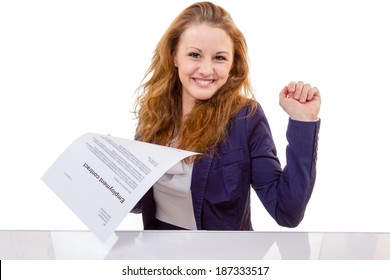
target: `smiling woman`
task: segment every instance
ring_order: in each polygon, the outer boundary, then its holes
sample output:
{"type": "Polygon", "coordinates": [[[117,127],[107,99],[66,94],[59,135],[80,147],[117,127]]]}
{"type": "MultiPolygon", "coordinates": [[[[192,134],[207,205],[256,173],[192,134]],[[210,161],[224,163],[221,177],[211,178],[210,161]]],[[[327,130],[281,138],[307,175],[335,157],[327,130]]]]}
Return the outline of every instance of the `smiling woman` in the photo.
{"type": "MultiPolygon", "coordinates": [[[[181,11],[194,2],[190,0],[171,0],[168,10],[166,1],[95,1],[89,0],[67,1],[19,1],[0,1],[0,57],[0,94],[3,98],[0,113],[2,135],[0,148],[1,192],[0,199],[1,229],[24,229],[83,230],[87,228],[41,180],[42,175],[57,157],[75,138],[88,131],[97,132],[133,139],[137,125],[136,120],[129,113],[133,106],[134,92],[148,67],[157,44],[170,24],[181,11]],[[25,166],[22,177],[20,166],[25,166]]],[[[251,191],[251,218],[254,230],[269,231],[342,231],[381,232],[390,231],[390,223],[386,217],[390,210],[388,195],[388,171],[390,155],[390,137],[387,129],[389,120],[388,67],[390,63],[390,41],[387,36],[390,19],[385,1],[355,1],[352,14],[349,1],[320,1],[298,0],[256,1],[243,0],[239,1],[212,1],[220,4],[231,13],[236,24],[245,35],[250,57],[250,75],[254,94],[264,110],[271,128],[281,165],[285,166],[286,132],[288,117],[278,104],[278,94],[281,88],[291,80],[302,80],[319,87],[322,96],[326,96],[321,106],[321,127],[315,187],[303,220],[296,229],[280,228],[266,211],[255,192],[251,191]]],[[[154,85],[155,90],[165,88],[165,83],[176,79],[172,56],[159,48],[164,65],[161,72],[154,68],[160,77],[154,85]]],[[[174,102],[172,97],[164,95],[165,104],[153,111],[156,116],[149,124],[152,130],[152,121],[166,123],[166,119],[175,114],[167,102],[174,102]]],[[[118,229],[139,229],[143,228],[141,215],[128,215],[118,229]]],[[[234,45],[234,64],[227,81],[230,85],[243,71],[234,72],[241,60],[238,40],[234,45]]],[[[225,113],[216,111],[208,117],[206,109],[201,115],[213,125],[212,134],[222,127],[222,122],[212,120],[225,113]]],[[[188,147],[207,139],[209,135],[200,127],[197,137],[188,140],[188,147]]],[[[212,102],[217,108],[230,108],[230,98],[220,106],[214,95],[212,102]]],[[[197,104],[193,110],[198,110],[207,104],[197,104]]],[[[172,93],[181,89],[174,85],[172,93]]],[[[228,33],[233,30],[222,28],[228,33]]],[[[230,156],[240,154],[236,151],[230,156]]]]}
{"type": "Polygon", "coordinates": [[[283,170],[276,154],[276,149],[267,120],[262,109],[251,92],[246,42],[244,36],[234,23],[229,13],[221,7],[208,2],[199,2],[190,6],[177,16],[161,39],[155,51],[151,65],[144,77],[151,77],[139,87],[136,105],[136,114],[139,120],[136,136],[138,140],[200,152],[200,156],[186,159],[170,169],[145,195],[132,212],[142,212],[145,229],[248,230],[252,230],[250,199],[250,186],[254,190],[266,209],[280,226],[295,227],[301,222],[313,189],[316,176],[317,138],[319,131],[320,94],[318,89],[302,82],[291,82],[282,89],[279,96],[280,105],[290,116],[287,133],[289,143],[286,156],[289,163],[283,170]]]}

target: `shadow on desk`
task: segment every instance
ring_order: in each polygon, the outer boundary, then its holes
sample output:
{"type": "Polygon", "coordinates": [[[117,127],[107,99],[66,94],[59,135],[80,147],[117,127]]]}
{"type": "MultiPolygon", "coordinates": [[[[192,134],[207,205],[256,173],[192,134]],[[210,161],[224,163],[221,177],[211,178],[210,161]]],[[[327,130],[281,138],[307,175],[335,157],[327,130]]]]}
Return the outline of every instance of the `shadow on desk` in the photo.
{"type": "Polygon", "coordinates": [[[376,259],[390,259],[390,233],[316,233],[294,232],[248,232],[184,231],[118,231],[105,243],[100,242],[91,232],[85,231],[0,231],[0,259],[107,259],[111,260],[132,259],[142,260],[151,259],[159,260],[192,259],[206,260],[216,259],[223,260],[227,259],[236,260],[273,259],[299,260],[316,259],[361,259],[365,260],[376,259]]]}

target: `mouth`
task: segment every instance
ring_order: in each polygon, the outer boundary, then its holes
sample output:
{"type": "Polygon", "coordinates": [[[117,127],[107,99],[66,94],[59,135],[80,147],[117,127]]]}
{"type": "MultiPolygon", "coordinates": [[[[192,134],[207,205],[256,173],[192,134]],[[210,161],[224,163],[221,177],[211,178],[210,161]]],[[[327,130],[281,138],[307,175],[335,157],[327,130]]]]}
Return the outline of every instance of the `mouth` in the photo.
{"type": "Polygon", "coordinates": [[[192,79],[196,82],[195,83],[201,86],[206,86],[211,84],[216,80],[210,79],[204,79],[194,78],[192,79]]]}

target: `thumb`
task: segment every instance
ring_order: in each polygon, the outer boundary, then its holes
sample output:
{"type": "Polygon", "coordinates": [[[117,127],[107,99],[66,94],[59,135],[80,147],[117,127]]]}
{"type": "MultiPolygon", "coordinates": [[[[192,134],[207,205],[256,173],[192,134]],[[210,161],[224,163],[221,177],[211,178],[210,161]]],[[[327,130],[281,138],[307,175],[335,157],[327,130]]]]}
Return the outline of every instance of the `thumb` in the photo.
{"type": "Polygon", "coordinates": [[[280,99],[284,98],[288,98],[288,89],[286,85],[279,94],[279,97],[280,99]]]}

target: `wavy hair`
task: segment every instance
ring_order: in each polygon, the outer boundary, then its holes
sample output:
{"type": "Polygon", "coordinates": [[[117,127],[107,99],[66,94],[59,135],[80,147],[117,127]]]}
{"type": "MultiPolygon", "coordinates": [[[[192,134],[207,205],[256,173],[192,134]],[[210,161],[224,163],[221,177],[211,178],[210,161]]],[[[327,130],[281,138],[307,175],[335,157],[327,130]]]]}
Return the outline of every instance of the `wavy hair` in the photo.
{"type": "Polygon", "coordinates": [[[135,112],[138,123],[136,134],[138,140],[163,145],[170,146],[175,138],[175,147],[206,154],[223,141],[226,135],[230,119],[244,106],[250,105],[253,113],[257,104],[253,95],[249,79],[248,52],[244,36],[234,23],[229,13],[221,7],[208,2],[200,2],[191,5],[180,13],[173,21],[160,40],[154,52],[151,64],[145,75],[141,84],[137,90],[138,95],[135,106],[135,112]],[[231,37],[233,44],[233,64],[226,82],[209,100],[197,100],[190,114],[182,121],[182,88],[177,69],[174,65],[173,55],[179,43],[181,34],[191,25],[205,23],[222,29],[231,37]]]}

